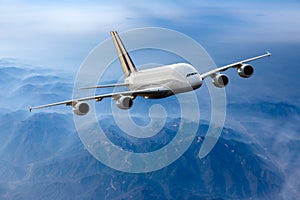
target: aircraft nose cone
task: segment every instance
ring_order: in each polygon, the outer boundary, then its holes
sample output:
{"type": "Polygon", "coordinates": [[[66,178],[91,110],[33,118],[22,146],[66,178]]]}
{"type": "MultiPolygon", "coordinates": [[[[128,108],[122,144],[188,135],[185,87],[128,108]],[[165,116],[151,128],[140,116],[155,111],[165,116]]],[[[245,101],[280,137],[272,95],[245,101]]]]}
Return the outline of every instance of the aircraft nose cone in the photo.
{"type": "Polygon", "coordinates": [[[191,80],[190,78],[190,83],[191,85],[194,90],[200,88],[202,85],[202,79],[200,75],[198,73],[198,76],[194,76],[191,80]]]}
{"type": "Polygon", "coordinates": [[[202,85],[202,79],[200,75],[198,75],[194,83],[193,88],[193,89],[197,89],[201,87],[202,85]]]}

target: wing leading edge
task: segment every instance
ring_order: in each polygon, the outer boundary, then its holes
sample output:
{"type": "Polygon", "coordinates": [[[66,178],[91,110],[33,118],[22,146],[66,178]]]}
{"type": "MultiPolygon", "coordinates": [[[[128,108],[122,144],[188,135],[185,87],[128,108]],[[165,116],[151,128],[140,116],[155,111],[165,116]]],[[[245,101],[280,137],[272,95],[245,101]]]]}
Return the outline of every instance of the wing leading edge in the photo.
{"type": "Polygon", "coordinates": [[[165,88],[161,87],[156,87],[158,88],[154,88],[144,89],[140,90],[128,91],[113,93],[104,94],[93,96],[81,98],[70,100],[58,102],[50,104],[40,105],[42,106],[30,107],[29,110],[30,112],[36,109],[50,107],[60,105],[68,105],[73,106],[75,103],[80,102],[92,100],[100,101],[105,98],[112,97],[110,98],[116,99],[121,96],[130,96],[134,98],[136,96],[145,96],[157,93],[165,92],[169,92],[169,90],[165,88]]]}
{"type": "Polygon", "coordinates": [[[251,58],[247,59],[237,62],[227,65],[224,66],[210,71],[205,73],[201,74],[201,78],[204,79],[210,76],[214,76],[216,73],[220,72],[225,71],[230,68],[237,68],[241,66],[241,65],[254,60],[260,59],[266,57],[271,56],[271,53],[267,51],[266,54],[265,54],[251,58]]]}

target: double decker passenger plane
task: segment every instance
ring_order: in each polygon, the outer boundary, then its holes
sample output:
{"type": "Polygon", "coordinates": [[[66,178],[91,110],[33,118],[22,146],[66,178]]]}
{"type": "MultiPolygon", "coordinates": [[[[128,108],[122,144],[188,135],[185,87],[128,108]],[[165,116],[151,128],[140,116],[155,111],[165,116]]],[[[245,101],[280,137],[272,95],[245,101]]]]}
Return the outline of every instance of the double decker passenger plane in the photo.
{"type": "Polygon", "coordinates": [[[126,86],[128,91],[97,95],[93,96],[75,99],[53,103],[29,108],[30,112],[36,109],[66,104],[67,105],[72,106],[74,113],[78,115],[86,115],[89,111],[89,106],[85,101],[93,100],[100,101],[104,98],[108,98],[109,97],[116,101],[116,105],[121,109],[129,109],[132,107],[134,99],[138,96],[154,99],[165,98],[176,94],[188,92],[195,90],[201,87],[203,80],[209,77],[212,79],[212,83],[217,87],[222,88],[228,84],[229,80],[225,74],[219,73],[231,68],[236,68],[240,76],[244,78],[248,78],[252,76],[254,72],[254,69],[248,62],[272,55],[268,52],[265,54],[230,64],[207,72],[201,75],[191,64],[185,63],[179,63],[141,70],[137,70],[116,31],[111,31],[110,33],[117,51],[119,59],[121,65],[125,76],[124,83],[113,84],[88,87],[81,89],[89,89],[126,86]]]}

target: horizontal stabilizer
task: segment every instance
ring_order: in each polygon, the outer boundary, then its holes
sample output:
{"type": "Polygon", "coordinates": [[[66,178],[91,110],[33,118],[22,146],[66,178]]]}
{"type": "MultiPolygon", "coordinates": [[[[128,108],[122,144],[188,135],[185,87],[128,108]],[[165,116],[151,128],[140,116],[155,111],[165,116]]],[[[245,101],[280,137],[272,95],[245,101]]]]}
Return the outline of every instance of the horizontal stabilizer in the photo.
{"type": "Polygon", "coordinates": [[[119,84],[112,84],[104,85],[94,86],[88,87],[80,88],[81,90],[90,89],[103,88],[114,87],[129,86],[129,84],[125,83],[121,83],[119,84]]]}

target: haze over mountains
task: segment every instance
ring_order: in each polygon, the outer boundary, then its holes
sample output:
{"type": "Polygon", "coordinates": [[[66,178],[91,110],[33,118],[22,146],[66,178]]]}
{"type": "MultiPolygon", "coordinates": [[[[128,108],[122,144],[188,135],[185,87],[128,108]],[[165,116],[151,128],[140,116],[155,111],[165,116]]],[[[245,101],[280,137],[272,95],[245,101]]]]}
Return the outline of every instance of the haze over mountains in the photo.
{"type": "MultiPolygon", "coordinates": [[[[211,153],[201,161],[198,157],[198,152],[208,127],[207,122],[201,121],[197,136],[188,150],[182,157],[169,166],[158,171],[144,174],[133,174],[116,171],[104,165],[91,156],[81,142],[76,132],[70,108],[64,106],[42,110],[30,114],[27,106],[57,101],[71,98],[73,86],[72,75],[57,70],[55,71],[23,64],[11,59],[0,59],[0,92],[1,96],[0,107],[2,111],[0,115],[0,197],[4,199],[148,199],[247,199],[296,198],[300,189],[300,185],[298,180],[299,174],[299,127],[297,123],[300,118],[300,110],[297,106],[284,102],[263,101],[252,104],[246,103],[232,103],[228,105],[228,109],[226,125],[217,144],[211,153]]],[[[140,140],[134,140],[121,132],[110,117],[106,115],[101,118],[99,123],[104,125],[108,137],[125,149],[134,146],[136,151],[146,151],[150,148],[157,148],[171,140],[176,132],[173,125],[179,125],[180,119],[171,117],[156,138],[150,143],[140,140]]]]}

